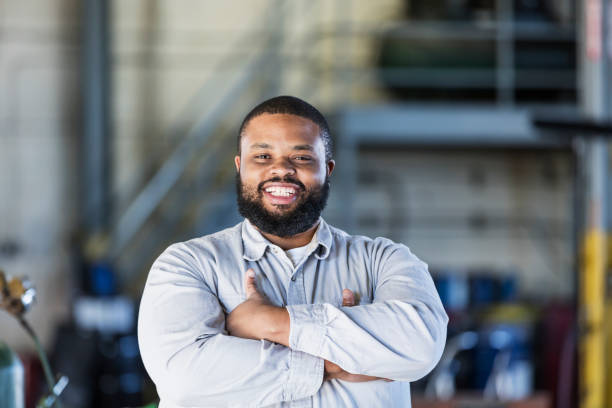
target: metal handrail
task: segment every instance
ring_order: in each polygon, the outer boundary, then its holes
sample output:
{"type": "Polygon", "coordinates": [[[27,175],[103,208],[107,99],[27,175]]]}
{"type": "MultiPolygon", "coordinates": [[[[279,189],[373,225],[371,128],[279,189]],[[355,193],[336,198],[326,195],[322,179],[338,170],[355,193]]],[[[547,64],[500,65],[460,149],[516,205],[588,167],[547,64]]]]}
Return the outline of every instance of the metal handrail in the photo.
{"type": "MultiPolygon", "coordinates": [[[[180,188],[169,196],[164,202],[164,212],[154,225],[150,225],[153,229],[146,234],[143,240],[138,240],[130,245],[129,255],[136,254],[136,256],[126,256],[120,255],[116,260],[117,266],[121,266],[121,278],[126,288],[131,288],[134,281],[138,279],[138,273],[143,272],[146,267],[151,265],[151,254],[156,254],[164,242],[171,242],[177,238],[178,231],[181,227],[179,221],[184,219],[186,213],[191,213],[190,207],[197,205],[197,200],[192,200],[184,195],[188,192],[180,188]],[[188,203],[187,208],[180,203],[188,203]]],[[[216,174],[215,170],[226,155],[228,149],[216,134],[207,144],[204,155],[196,160],[204,165],[198,172],[203,174],[205,179],[204,185],[196,189],[200,195],[209,194],[216,174]]]]}
{"type": "MultiPolygon", "coordinates": [[[[164,163],[121,215],[111,229],[109,235],[109,246],[105,254],[104,258],[114,263],[122,252],[143,226],[169,192],[176,184],[194,158],[197,151],[207,143],[210,135],[222,121],[225,113],[248,86],[251,80],[269,60],[274,50],[274,34],[263,43],[264,50],[260,52],[255,51],[256,54],[244,68],[239,78],[214,107],[194,126],[190,130],[164,163]]],[[[284,3],[279,4],[273,1],[270,8],[277,13],[284,3]]],[[[200,99],[204,93],[201,91],[196,94],[196,99],[200,99]]]]}
{"type": "Polygon", "coordinates": [[[258,68],[266,63],[270,50],[266,50],[247,65],[241,77],[229,91],[224,95],[220,101],[199,123],[190,130],[185,138],[177,147],[167,160],[156,173],[121,216],[110,233],[111,245],[107,258],[114,261],[120,253],[135,235],[183,174],[199,147],[203,146],[207,141],[211,132],[215,129],[222,119],[224,114],[247,86],[254,75],[258,72],[258,68]]]}

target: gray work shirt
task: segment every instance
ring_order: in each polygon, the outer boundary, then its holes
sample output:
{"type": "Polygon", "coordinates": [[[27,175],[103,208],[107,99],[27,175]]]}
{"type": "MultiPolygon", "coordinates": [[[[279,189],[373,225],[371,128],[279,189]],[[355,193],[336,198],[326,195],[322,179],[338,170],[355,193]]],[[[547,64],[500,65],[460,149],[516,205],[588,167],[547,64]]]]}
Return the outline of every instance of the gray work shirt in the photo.
{"type": "Polygon", "coordinates": [[[425,376],[438,362],[444,347],[448,320],[425,264],[412,254],[407,247],[384,238],[371,239],[361,236],[352,236],[321,221],[303,259],[295,266],[281,248],[266,240],[248,220],[220,232],[172,245],[160,255],[151,268],[141,301],[138,328],[140,350],[146,369],[156,385],[161,401],[160,408],[181,407],[411,407],[409,382],[425,376]],[[286,306],[290,316],[290,348],[265,340],[244,339],[228,335],[225,326],[225,316],[245,300],[244,274],[249,267],[255,271],[258,288],[277,306],[286,306]],[[323,381],[324,359],[337,364],[348,372],[392,379],[357,383],[335,380],[323,381]],[[358,306],[342,307],[342,291],[345,287],[355,292],[358,306]]]}

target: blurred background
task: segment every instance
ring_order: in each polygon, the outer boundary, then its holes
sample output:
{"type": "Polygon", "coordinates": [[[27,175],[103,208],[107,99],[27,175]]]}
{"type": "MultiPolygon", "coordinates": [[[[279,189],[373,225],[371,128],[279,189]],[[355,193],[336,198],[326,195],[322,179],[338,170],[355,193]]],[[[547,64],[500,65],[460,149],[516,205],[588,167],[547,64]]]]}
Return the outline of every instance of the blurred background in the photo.
{"type": "MultiPolygon", "coordinates": [[[[53,369],[71,378],[61,397],[65,407],[134,407],[156,402],[157,395],[140,362],[135,330],[138,302],[150,265],[168,244],[213,232],[240,222],[235,203],[233,159],[237,129],[244,115],[261,100],[280,94],[296,95],[316,105],[329,119],[336,146],[336,170],[325,220],[351,233],[387,237],[403,243],[428,264],[450,318],[446,353],[433,373],[413,385],[414,407],[612,407],[610,307],[607,298],[611,184],[608,141],[612,111],[612,2],[608,0],[265,0],[216,2],[192,0],[49,0],[42,2],[3,0],[0,4],[0,264],[9,276],[28,276],[38,290],[38,300],[27,316],[50,356],[53,369]]],[[[32,341],[9,314],[0,312],[0,341],[18,353],[25,375],[25,406],[32,407],[44,390],[43,374],[32,341]]]]}

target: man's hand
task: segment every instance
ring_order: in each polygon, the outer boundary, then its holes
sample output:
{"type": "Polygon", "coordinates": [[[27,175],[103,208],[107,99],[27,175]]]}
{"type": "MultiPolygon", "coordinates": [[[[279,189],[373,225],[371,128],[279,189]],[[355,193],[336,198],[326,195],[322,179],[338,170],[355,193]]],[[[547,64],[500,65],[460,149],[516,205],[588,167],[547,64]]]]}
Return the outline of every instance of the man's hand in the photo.
{"type": "MultiPolygon", "coordinates": [[[[369,381],[382,380],[389,382],[393,380],[378,377],[356,374],[352,374],[344,370],[338,365],[327,360],[324,360],[324,380],[338,379],[340,380],[352,382],[365,382],[369,381]]],[[[348,289],[344,289],[342,294],[343,300],[342,306],[346,307],[355,306],[355,297],[352,291],[348,289]]]]}
{"type": "MultiPolygon", "coordinates": [[[[266,297],[257,290],[254,270],[248,269],[245,275],[245,282],[246,300],[234,309],[226,318],[226,327],[231,336],[258,340],[265,339],[289,347],[289,340],[290,318],[286,308],[273,306],[266,297]]],[[[324,360],[324,380],[336,379],[353,382],[362,382],[378,380],[393,381],[387,379],[371,376],[349,373],[336,364],[326,360],[324,360]]],[[[343,306],[355,306],[355,297],[353,292],[348,289],[343,289],[343,306]]]]}
{"type": "Polygon", "coordinates": [[[235,308],[226,318],[226,327],[229,333],[233,336],[259,340],[264,339],[278,343],[288,347],[289,337],[290,318],[288,312],[285,308],[273,306],[266,297],[257,290],[255,279],[255,274],[252,269],[248,269],[245,274],[245,283],[246,300],[235,308]]]}

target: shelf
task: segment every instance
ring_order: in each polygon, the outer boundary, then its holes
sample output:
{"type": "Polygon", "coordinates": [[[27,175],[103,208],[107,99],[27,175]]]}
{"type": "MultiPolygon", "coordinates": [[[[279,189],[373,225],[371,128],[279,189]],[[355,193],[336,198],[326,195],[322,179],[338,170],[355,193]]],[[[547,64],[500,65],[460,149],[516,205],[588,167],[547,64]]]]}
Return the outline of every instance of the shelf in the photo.
{"type": "MultiPolygon", "coordinates": [[[[340,136],[339,147],[366,145],[390,145],[413,146],[446,147],[511,148],[570,148],[569,141],[542,137],[541,133],[532,126],[532,110],[526,109],[497,108],[489,106],[441,106],[395,105],[362,106],[346,109],[340,116],[340,136]]],[[[559,115],[567,115],[572,108],[559,108],[559,115]]],[[[556,110],[548,108],[549,115],[556,110]]]]}

